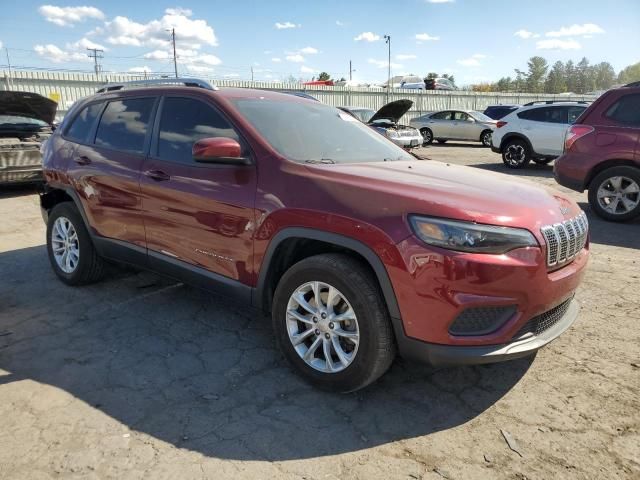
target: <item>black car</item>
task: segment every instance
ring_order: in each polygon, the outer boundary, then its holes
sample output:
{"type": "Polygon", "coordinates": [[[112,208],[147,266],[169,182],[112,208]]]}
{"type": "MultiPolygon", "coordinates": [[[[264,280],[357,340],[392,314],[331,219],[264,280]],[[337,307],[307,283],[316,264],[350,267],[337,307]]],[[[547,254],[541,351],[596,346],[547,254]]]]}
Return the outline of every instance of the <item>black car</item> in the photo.
{"type": "Polygon", "coordinates": [[[521,107],[521,105],[493,105],[486,108],[483,113],[487,116],[495,120],[501,119],[502,118],[521,107]]]}

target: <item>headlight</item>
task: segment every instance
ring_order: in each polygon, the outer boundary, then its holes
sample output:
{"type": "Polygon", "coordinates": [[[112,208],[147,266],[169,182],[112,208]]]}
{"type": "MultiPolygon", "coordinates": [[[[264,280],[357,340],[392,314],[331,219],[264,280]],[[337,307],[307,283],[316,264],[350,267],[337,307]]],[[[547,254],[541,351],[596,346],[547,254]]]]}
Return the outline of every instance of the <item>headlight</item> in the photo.
{"type": "Polygon", "coordinates": [[[398,138],[399,136],[396,130],[392,129],[387,129],[386,132],[386,136],[389,138],[398,138]]]}
{"type": "Polygon", "coordinates": [[[448,220],[412,215],[409,219],[414,232],[421,240],[428,244],[456,251],[497,254],[501,254],[517,248],[539,246],[538,242],[528,230],[516,228],[477,224],[469,222],[448,220]]]}

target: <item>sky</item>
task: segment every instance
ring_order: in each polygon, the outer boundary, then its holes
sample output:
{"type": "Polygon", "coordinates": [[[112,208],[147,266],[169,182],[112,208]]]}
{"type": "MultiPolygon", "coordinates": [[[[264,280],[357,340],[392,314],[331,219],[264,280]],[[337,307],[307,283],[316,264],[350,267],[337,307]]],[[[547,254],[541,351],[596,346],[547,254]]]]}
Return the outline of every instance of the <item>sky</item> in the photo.
{"type": "Polygon", "coordinates": [[[175,28],[179,73],[190,76],[277,81],[289,78],[310,79],[325,70],[335,78],[349,77],[349,60],[353,65],[355,82],[380,83],[387,79],[388,49],[383,36],[390,35],[392,75],[413,74],[423,76],[430,72],[454,74],[458,85],[491,81],[514,74],[514,67],[525,70],[528,58],[540,54],[551,64],[558,60],[580,60],[584,55],[593,63],[609,61],[617,71],[640,60],[640,0],[581,1],[451,0],[319,1],[181,0],[176,3],[115,0],[50,3],[27,0],[0,0],[4,11],[0,19],[0,68],[7,68],[6,52],[13,66],[34,69],[67,69],[89,71],[93,70],[93,59],[89,58],[87,48],[102,48],[102,70],[117,72],[173,72],[170,30],[175,28]]]}

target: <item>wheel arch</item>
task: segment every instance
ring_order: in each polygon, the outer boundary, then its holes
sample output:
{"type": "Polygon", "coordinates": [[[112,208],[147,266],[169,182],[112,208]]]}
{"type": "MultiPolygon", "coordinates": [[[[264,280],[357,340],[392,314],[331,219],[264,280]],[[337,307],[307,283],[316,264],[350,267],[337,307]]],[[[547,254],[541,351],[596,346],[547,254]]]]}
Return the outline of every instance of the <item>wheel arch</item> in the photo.
{"type": "Polygon", "coordinates": [[[279,231],[271,240],[263,258],[252,304],[266,311],[270,311],[274,293],[278,282],[284,272],[296,262],[313,255],[332,252],[339,252],[351,255],[359,259],[369,268],[377,281],[396,330],[399,325],[400,313],[395,293],[385,267],[378,255],[370,248],[358,240],[343,235],[301,227],[291,227],[279,231]]]}
{"type": "Polygon", "coordinates": [[[90,235],[93,236],[93,231],[87,217],[81,201],[77,193],[70,187],[61,187],[61,188],[45,185],[44,189],[40,193],[40,201],[41,209],[48,214],[57,204],[64,202],[70,202],[74,204],[78,210],[84,222],[86,228],[90,235]]]}
{"type": "Polygon", "coordinates": [[[640,164],[631,160],[627,159],[609,159],[594,166],[589,172],[585,178],[584,189],[589,189],[592,181],[597,175],[606,170],[610,168],[621,166],[625,166],[632,167],[640,171],[640,164]]]}
{"type": "Polygon", "coordinates": [[[483,137],[485,133],[490,132],[492,135],[494,131],[489,128],[486,128],[482,130],[478,138],[479,138],[479,141],[482,141],[482,137],[483,137]]]}
{"type": "Polygon", "coordinates": [[[505,134],[501,141],[500,145],[500,149],[501,153],[508,141],[515,139],[523,140],[526,144],[532,155],[534,152],[532,145],[530,141],[526,136],[519,133],[513,132],[515,133],[509,133],[505,134]]]}

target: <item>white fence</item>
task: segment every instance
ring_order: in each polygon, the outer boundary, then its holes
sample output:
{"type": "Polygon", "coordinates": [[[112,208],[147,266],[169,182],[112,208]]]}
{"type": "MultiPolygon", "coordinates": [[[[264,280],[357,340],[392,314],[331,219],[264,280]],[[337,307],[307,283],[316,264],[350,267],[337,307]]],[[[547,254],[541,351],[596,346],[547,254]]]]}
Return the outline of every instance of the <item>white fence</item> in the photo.
{"type": "MultiPolygon", "coordinates": [[[[484,93],[464,91],[424,91],[401,89],[392,89],[389,93],[383,88],[367,88],[306,86],[296,83],[292,84],[282,83],[208,79],[204,78],[220,87],[233,87],[305,91],[324,103],[335,106],[355,106],[371,108],[376,110],[389,101],[401,99],[409,99],[415,102],[405,121],[424,112],[451,108],[475,110],[483,110],[487,105],[504,104],[520,104],[540,100],[594,100],[594,97],[583,95],[562,95],[514,93],[484,93]]],[[[0,74],[0,90],[27,91],[34,92],[58,101],[60,114],[64,114],[76,100],[92,94],[100,87],[108,82],[119,82],[144,79],[138,75],[114,74],[103,74],[99,81],[94,74],[65,72],[33,71],[12,71],[2,70],[0,74]]]]}

